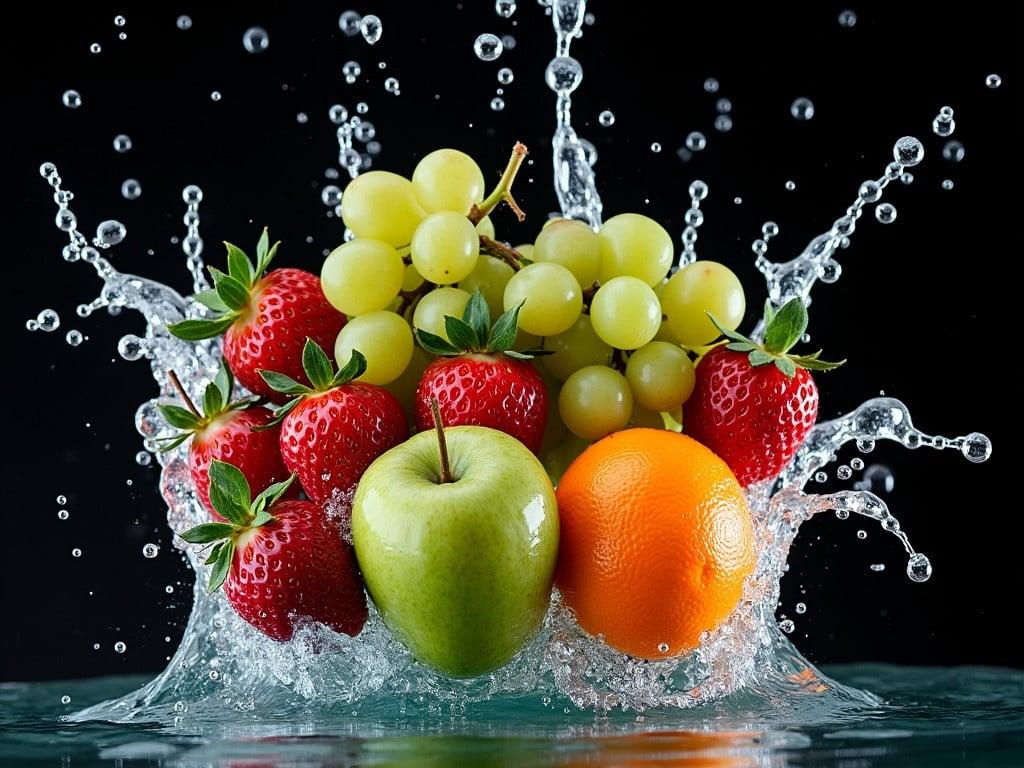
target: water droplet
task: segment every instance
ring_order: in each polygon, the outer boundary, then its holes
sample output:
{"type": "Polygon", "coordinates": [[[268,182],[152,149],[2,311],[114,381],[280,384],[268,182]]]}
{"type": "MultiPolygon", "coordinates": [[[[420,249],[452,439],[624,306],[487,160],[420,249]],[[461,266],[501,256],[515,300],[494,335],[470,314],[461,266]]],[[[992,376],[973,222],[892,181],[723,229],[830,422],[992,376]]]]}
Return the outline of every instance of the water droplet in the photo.
{"type": "Polygon", "coordinates": [[[802,602],[798,602],[795,606],[795,612],[798,614],[805,614],[807,609],[806,604],[802,602]]]}
{"type": "Polygon", "coordinates": [[[500,84],[505,85],[511,84],[514,80],[514,73],[512,69],[507,67],[503,67],[497,71],[497,79],[500,84]]]}
{"type": "Polygon", "coordinates": [[[126,22],[126,18],[122,15],[116,15],[114,18],[114,24],[119,27],[125,26],[126,22]]]}
{"type": "Polygon", "coordinates": [[[62,94],[62,102],[66,108],[75,109],[80,107],[82,103],[82,98],[80,94],[77,90],[69,89],[62,94]]]}
{"type": "Polygon", "coordinates": [[[55,500],[58,505],[63,505],[67,504],[67,497],[62,494],[57,496],[55,500]]]}
{"type": "Polygon", "coordinates": [[[63,231],[71,231],[77,224],[77,217],[71,210],[63,209],[56,214],[55,221],[57,228],[63,231]]]}
{"type": "Polygon", "coordinates": [[[884,224],[888,224],[894,222],[897,217],[897,209],[891,203],[883,202],[876,206],[875,211],[874,211],[876,220],[884,224]]]}
{"type": "Polygon", "coordinates": [[[323,204],[332,208],[340,204],[342,197],[342,192],[340,188],[335,185],[326,185],[321,192],[321,197],[323,204]]]}
{"type": "Polygon", "coordinates": [[[361,19],[360,26],[360,31],[365,41],[372,45],[380,40],[382,33],[382,23],[379,17],[373,14],[368,14],[361,19]]]}
{"type": "Polygon", "coordinates": [[[714,119],[714,126],[717,131],[724,133],[730,131],[734,125],[732,119],[729,115],[721,114],[714,119]]]}
{"type": "Polygon", "coordinates": [[[373,123],[369,121],[362,121],[355,128],[353,132],[355,139],[363,143],[367,142],[375,137],[375,127],[373,123]]]}
{"type": "Polygon", "coordinates": [[[306,124],[308,121],[308,114],[304,112],[300,112],[296,114],[296,122],[299,124],[306,124]]]}
{"type": "Polygon", "coordinates": [[[660,153],[662,149],[661,144],[657,142],[653,142],[650,146],[651,151],[654,153],[660,153]]]}
{"type": "Polygon", "coordinates": [[[868,534],[865,530],[859,530],[855,533],[858,539],[862,540],[866,539],[868,534]]]}
{"type": "Polygon", "coordinates": [[[695,180],[688,186],[688,194],[691,200],[702,200],[706,198],[709,192],[709,187],[703,180],[695,180]]]}
{"type": "Polygon", "coordinates": [[[973,463],[979,463],[987,461],[990,457],[992,452],[992,446],[991,441],[986,435],[977,432],[973,432],[965,437],[961,445],[961,452],[963,456],[973,463]]]}
{"type": "Polygon", "coordinates": [[[670,647],[668,643],[660,643],[657,647],[658,651],[663,654],[669,651],[670,647]]]}
{"type": "Polygon", "coordinates": [[[793,621],[789,619],[784,619],[779,622],[778,626],[783,632],[787,634],[791,634],[795,629],[795,625],[793,621]]]}
{"type": "Polygon", "coordinates": [[[952,179],[944,179],[941,184],[941,188],[946,191],[950,191],[954,188],[955,184],[952,179]]]}
{"type": "Polygon", "coordinates": [[[809,120],[813,118],[815,111],[815,107],[813,103],[809,98],[803,97],[798,97],[792,103],[790,107],[790,112],[793,118],[803,121],[809,120]]]}
{"type": "Polygon", "coordinates": [[[359,63],[355,61],[347,61],[342,68],[342,72],[345,78],[346,82],[350,84],[354,83],[361,74],[361,67],[359,63]]]}
{"type": "Polygon", "coordinates": [[[864,480],[868,485],[868,489],[875,493],[892,493],[894,486],[894,475],[888,467],[878,464],[872,464],[867,467],[864,474],[864,480]]]}
{"type": "Polygon", "coordinates": [[[895,160],[902,165],[906,167],[915,166],[923,160],[924,156],[924,148],[921,142],[917,138],[910,136],[904,136],[897,140],[893,147],[893,155],[895,160]]]}
{"type": "Polygon", "coordinates": [[[498,112],[502,111],[505,107],[505,102],[503,98],[495,96],[490,102],[490,108],[494,111],[498,112]]]}
{"type": "Polygon", "coordinates": [[[174,593],[174,588],[171,584],[167,584],[164,589],[165,593],[170,594],[174,593]]]}
{"type": "Polygon", "coordinates": [[[932,126],[933,132],[939,136],[949,136],[954,132],[956,124],[954,117],[954,113],[952,107],[944,106],[940,110],[938,115],[933,119],[932,126]]]}
{"type": "Polygon", "coordinates": [[[913,581],[919,583],[927,581],[932,576],[932,567],[929,558],[925,555],[921,553],[913,553],[909,559],[906,568],[906,572],[909,578],[913,581]]]}
{"type": "Polygon", "coordinates": [[[698,152],[703,150],[706,146],[707,140],[704,134],[698,131],[692,131],[687,136],[685,140],[685,145],[688,150],[692,152],[698,152]]]}
{"type": "Polygon", "coordinates": [[[200,203],[203,199],[203,193],[200,187],[191,183],[183,189],[182,198],[186,204],[191,205],[200,203]]]}
{"type": "Polygon", "coordinates": [[[840,12],[838,16],[839,25],[845,28],[851,28],[855,26],[858,20],[857,15],[853,10],[846,9],[840,12]]]}
{"type": "Polygon", "coordinates": [[[69,704],[71,701],[71,697],[68,695],[63,695],[61,698],[61,703],[65,705],[69,704]]]}
{"type": "Polygon", "coordinates": [[[844,465],[840,465],[836,471],[836,475],[838,479],[843,480],[849,480],[852,476],[852,470],[850,466],[844,465]]]}
{"type": "Polygon", "coordinates": [[[900,176],[900,180],[904,185],[908,185],[914,182],[914,175],[909,172],[903,172],[900,176]]]}
{"type": "Polygon", "coordinates": [[[130,178],[122,182],[121,189],[121,193],[124,198],[128,200],[134,200],[141,196],[142,190],[140,182],[136,179],[130,178]]]}
{"type": "Polygon", "coordinates": [[[385,80],[384,85],[385,91],[393,95],[398,95],[400,92],[400,83],[398,79],[393,77],[390,77],[385,80]]]}
{"type": "Polygon", "coordinates": [[[116,245],[123,241],[127,233],[125,225],[117,220],[105,220],[97,226],[95,238],[104,246],[111,246],[116,245]]]}
{"type": "Polygon", "coordinates": [[[985,80],[985,84],[987,88],[994,89],[998,88],[1002,85],[1002,80],[1000,75],[994,73],[986,76],[985,80]]]}
{"type": "Polygon", "coordinates": [[[69,511],[66,509],[60,509],[57,513],[58,518],[61,520],[67,520],[69,517],[69,511]]]}
{"type": "Polygon", "coordinates": [[[814,480],[819,483],[825,483],[828,479],[828,475],[823,471],[817,471],[814,476],[814,480]]]}
{"type": "Polygon", "coordinates": [[[125,153],[131,150],[133,146],[132,138],[125,134],[119,134],[114,137],[113,147],[117,153],[125,153]]]}
{"type": "Polygon", "coordinates": [[[102,46],[98,43],[92,43],[89,47],[90,53],[95,54],[99,54],[102,50],[102,46]]]}
{"type": "Polygon", "coordinates": [[[369,105],[365,102],[358,102],[356,106],[356,110],[358,114],[362,115],[368,113],[369,109],[369,105]]]}
{"type": "Polygon", "coordinates": [[[219,102],[223,96],[219,91],[215,90],[210,93],[211,100],[215,102],[219,102]]]}
{"type": "Polygon", "coordinates": [[[138,452],[135,457],[136,463],[141,466],[146,466],[150,465],[152,458],[151,454],[147,451],[143,450],[138,452]]]}
{"type": "Polygon", "coordinates": [[[179,30],[189,30],[192,26],[192,20],[190,16],[186,15],[180,15],[176,21],[176,25],[179,30]]]}
{"type": "Polygon", "coordinates": [[[69,330],[65,337],[67,344],[73,347],[79,346],[83,340],[82,334],[76,330],[69,330]]]}
{"type": "Polygon", "coordinates": [[[493,61],[497,59],[503,51],[504,45],[503,41],[493,34],[485,33],[478,36],[474,42],[473,48],[476,56],[483,61],[493,61]]]}
{"type": "Polygon", "coordinates": [[[76,547],[71,550],[72,557],[76,558],[80,558],[82,554],[82,550],[81,549],[76,547]]]}
{"type": "Polygon", "coordinates": [[[51,332],[56,330],[60,325],[60,318],[57,312],[52,309],[43,309],[38,314],[36,320],[37,328],[45,332],[51,332]]]}
{"type": "Polygon", "coordinates": [[[714,78],[707,78],[703,84],[704,91],[708,93],[714,93],[719,91],[720,85],[718,80],[714,78]]]}
{"type": "Polygon", "coordinates": [[[504,18],[510,18],[515,13],[517,6],[515,0],[496,0],[495,5],[495,10],[498,16],[504,18]]]}
{"type": "MultiPolygon", "coordinates": [[[[158,545],[153,543],[146,543],[142,549],[142,553],[145,558],[150,559],[156,558],[159,554],[160,549],[158,545]]],[[[150,454],[146,453],[147,457],[150,454]]]]}
{"type": "Polygon", "coordinates": [[[352,37],[360,32],[361,15],[353,10],[348,10],[340,14],[338,24],[341,31],[347,36],[352,37]]]}
{"type": "Polygon", "coordinates": [[[880,563],[872,564],[869,566],[871,571],[876,572],[883,572],[885,569],[885,565],[880,563]]]}
{"type": "Polygon", "coordinates": [[[792,180],[787,180],[784,186],[787,191],[794,191],[796,188],[796,183],[792,180]]]}
{"type": "Polygon", "coordinates": [[[604,127],[609,127],[615,124],[615,114],[610,110],[605,109],[598,116],[599,124],[604,127]]]}
{"type": "Polygon", "coordinates": [[[113,646],[114,651],[119,654],[124,654],[127,648],[125,643],[121,641],[116,641],[113,646]]]}
{"type": "Polygon", "coordinates": [[[560,56],[552,59],[546,68],[545,77],[548,86],[558,94],[571,94],[579,85],[583,76],[581,64],[575,59],[567,56],[560,56]]]}
{"type": "Polygon", "coordinates": [[[266,29],[256,26],[249,28],[244,32],[242,42],[246,51],[252,54],[263,53],[269,46],[269,35],[266,29]]]}
{"type": "Polygon", "coordinates": [[[731,112],[732,108],[732,103],[730,99],[722,97],[724,98],[719,98],[716,102],[716,110],[720,113],[726,113],[731,112]]]}
{"type": "Polygon", "coordinates": [[[965,149],[962,143],[955,140],[949,140],[943,147],[942,153],[944,158],[951,162],[958,162],[962,161],[965,155],[965,149]]]}
{"type": "Polygon", "coordinates": [[[851,468],[858,471],[862,470],[864,467],[864,461],[859,457],[855,457],[851,459],[850,464],[851,468]]]}

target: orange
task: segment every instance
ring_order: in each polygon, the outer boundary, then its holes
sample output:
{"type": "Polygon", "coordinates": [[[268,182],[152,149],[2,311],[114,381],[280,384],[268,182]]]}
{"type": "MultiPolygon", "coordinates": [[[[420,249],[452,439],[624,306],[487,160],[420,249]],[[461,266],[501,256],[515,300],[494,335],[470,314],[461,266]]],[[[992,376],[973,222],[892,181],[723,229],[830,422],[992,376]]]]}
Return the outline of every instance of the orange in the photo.
{"type": "Polygon", "coordinates": [[[748,504],[730,468],[710,450],[692,438],[669,431],[641,428],[616,432],[590,446],[569,466],[556,489],[560,520],[560,541],[555,583],[583,628],[619,650],[644,659],[661,659],[694,650],[702,633],[714,629],[733,611],[741,597],[744,581],[754,567],[753,532],[748,504]]]}

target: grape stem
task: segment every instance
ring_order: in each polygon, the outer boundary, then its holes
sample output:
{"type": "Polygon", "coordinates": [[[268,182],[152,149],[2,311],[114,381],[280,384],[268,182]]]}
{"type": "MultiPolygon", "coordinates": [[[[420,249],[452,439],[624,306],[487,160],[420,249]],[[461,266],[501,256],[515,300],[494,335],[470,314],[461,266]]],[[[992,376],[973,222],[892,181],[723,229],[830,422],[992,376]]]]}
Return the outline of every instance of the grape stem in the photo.
{"type": "Polygon", "coordinates": [[[626,358],[625,353],[623,350],[615,348],[613,351],[612,360],[612,367],[619,372],[624,374],[626,369],[626,358]]]}
{"type": "Polygon", "coordinates": [[[594,281],[591,285],[582,291],[582,298],[584,306],[589,307],[597,291],[600,287],[600,283],[598,281],[594,281]]]}
{"type": "Polygon", "coordinates": [[[399,294],[401,300],[397,309],[397,314],[404,316],[405,312],[421,298],[438,286],[425,280],[420,286],[415,289],[407,291],[400,291],[399,294]]]}
{"type": "Polygon", "coordinates": [[[525,214],[514,199],[511,191],[512,185],[523,161],[528,153],[527,147],[518,141],[514,147],[505,170],[496,187],[479,205],[473,205],[468,215],[471,222],[475,225],[491,212],[503,201],[508,205],[521,223],[525,218],[525,214]]]}
{"type": "Polygon", "coordinates": [[[481,249],[493,256],[500,259],[506,263],[515,271],[519,271],[523,265],[522,261],[523,257],[517,250],[485,235],[479,235],[481,249]]]}
{"type": "Polygon", "coordinates": [[[173,387],[190,412],[197,418],[202,419],[202,416],[187,393],[174,370],[168,370],[167,375],[173,387]]]}
{"type": "Polygon", "coordinates": [[[439,478],[441,483],[448,483],[453,482],[453,478],[451,474],[444,427],[437,398],[434,396],[431,397],[431,409],[434,426],[437,434],[440,462],[440,469],[439,478]]]}

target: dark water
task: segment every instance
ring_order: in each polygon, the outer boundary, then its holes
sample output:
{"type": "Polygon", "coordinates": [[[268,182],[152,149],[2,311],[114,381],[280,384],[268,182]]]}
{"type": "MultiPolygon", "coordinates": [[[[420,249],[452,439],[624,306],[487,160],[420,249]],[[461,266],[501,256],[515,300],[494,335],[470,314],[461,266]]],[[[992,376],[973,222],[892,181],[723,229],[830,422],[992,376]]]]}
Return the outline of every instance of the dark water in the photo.
{"type": "Polygon", "coordinates": [[[176,726],[163,723],[66,723],[60,718],[90,704],[128,692],[146,681],[133,676],[69,682],[0,684],[0,765],[122,766],[401,766],[774,766],[1024,766],[1024,671],[989,667],[937,668],[857,664],[830,667],[824,671],[843,683],[875,692],[885,704],[824,711],[815,705],[815,694],[747,707],[739,696],[711,708],[597,716],[556,706],[542,707],[532,700],[504,700],[463,712],[417,717],[384,710],[298,718],[275,712],[237,713],[234,717],[204,720],[200,713],[186,713],[176,726]]]}

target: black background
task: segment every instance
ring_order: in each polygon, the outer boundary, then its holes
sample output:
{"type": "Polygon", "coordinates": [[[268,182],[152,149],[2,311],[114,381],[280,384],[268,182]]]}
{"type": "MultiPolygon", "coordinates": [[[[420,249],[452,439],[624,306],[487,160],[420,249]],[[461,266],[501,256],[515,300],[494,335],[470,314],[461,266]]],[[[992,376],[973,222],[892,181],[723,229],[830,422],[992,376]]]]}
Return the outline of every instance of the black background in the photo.
{"type": "MultiPolygon", "coordinates": [[[[541,76],[554,47],[550,21],[533,0],[522,0],[513,20],[498,19],[488,2],[374,3],[385,30],[376,47],[338,33],[337,18],[346,4],[224,8],[91,5],[58,11],[41,3],[7,31],[4,175],[4,391],[5,413],[0,681],[158,670],[175,646],[187,615],[192,575],[170,543],[155,468],[135,465],[134,408],[155,391],[148,364],[122,362],[114,349],[119,336],[143,328],[137,315],[76,317],[73,307],[96,296],[98,284],[87,265],[63,263],[50,193],[36,171],[43,160],[58,163],[84,233],[105,217],[123,220],[130,234],[112,257],[117,267],[188,287],[180,246],[183,185],[197,182],[206,193],[201,212],[208,261],[220,264],[223,238],[251,246],[265,223],[283,243],[279,262],[319,270],[322,250],[340,243],[340,222],[327,218],[318,193],[337,157],[328,105],[366,100],[383,149],[374,166],[410,174],[417,157],[445,144],[471,152],[489,176],[501,170],[512,142],[521,138],[534,151],[516,190],[530,217],[524,226],[496,215],[499,237],[526,242],[555,207],[549,160],[554,101],[541,76]],[[515,35],[518,45],[491,64],[475,59],[471,42],[484,31],[515,35]],[[57,333],[28,333],[23,324],[45,306],[59,310],[63,324],[57,333]],[[270,30],[270,49],[257,57],[243,51],[242,32],[256,23],[270,30]],[[489,110],[501,65],[515,70],[503,113],[489,110]],[[128,176],[142,181],[142,198],[126,202],[118,190],[128,176]],[[345,85],[340,66],[358,60],[364,73],[356,85],[345,85]],[[79,89],[85,104],[75,112],[59,103],[65,88],[79,89]],[[135,142],[130,153],[114,153],[112,138],[123,131],[135,142]],[[77,349],[63,343],[72,327],[90,337],[77,349]],[[58,521],[56,495],[67,494],[70,520],[58,521]],[[387,76],[401,79],[401,96],[384,93],[387,76]],[[145,542],[160,544],[159,558],[143,559],[145,542]],[[175,28],[181,12],[194,19],[189,32],[175,28]]],[[[689,180],[702,177],[711,186],[697,253],[729,264],[743,279],[752,309],[764,298],[749,246],[767,218],[782,226],[769,255],[789,259],[849,206],[862,179],[879,177],[899,135],[920,136],[928,153],[912,185],[888,188],[900,218],[889,227],[863,216],[837,285],[818,285],[810,318],[813,341],[850,364],[820,377],[823,417],[831,417],[882,391],[907,401],[920,429],[951,435],[983,430],[995,440],[994,459],[972,466],[954,452],[906,451],[882,444],[867,460],[891,465],[897,482],[889,500],[917,547],[932,556],[936,575],[924,586],[907,581],[899,543],[870,523],[822,517],[805,526],[794,550],[780,610],[796,620],[795,642],[817,662],[872,659],[911,663],[1024,664],[1018,635],[1020,510],[1014,442],[1018,410],[1002,362],[1015,356],[1004,319],[1014,307],[1019,218],[1020,18],[1003,4],[970,3],[953,13],[933,4],[854,5],[860,20],[851,30],[837,24],[840,4],[751,7],[746,3],[692,3],[678,17],[658,4],[594,2],[596,21],[572,47],[586,74],[573,100],[577,129],[599,147],[598,178],[607,216],[624,210],[651,214],[679,235],[689,180]],[[944,103],[953,106],[967,158],[957,166],[944,160],[930,121],[944,103]],[[709,147],[686,164],[674,152],[691,129],[706,133],[709,147]],[[725,135],[711,128],[720,96],[732,99],[735,128],[725,135]],[[791,119],[788,106],[798,95],[813,98],[817,114],[806,124],[791,119]],[[595,117],[606,107],[617,115],[614,127],[600,128],[595,117]],[[989,72],[1002,74],[1002,88],[984,87],[989,72]],[[722,91],[706,94],[701,83],[713,75],[722,91]]]]}

